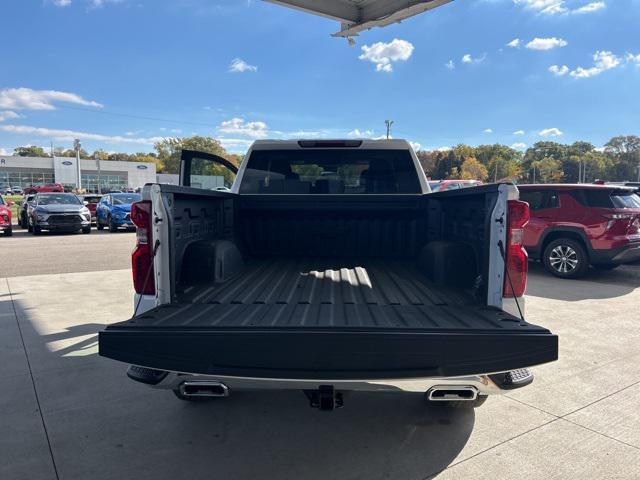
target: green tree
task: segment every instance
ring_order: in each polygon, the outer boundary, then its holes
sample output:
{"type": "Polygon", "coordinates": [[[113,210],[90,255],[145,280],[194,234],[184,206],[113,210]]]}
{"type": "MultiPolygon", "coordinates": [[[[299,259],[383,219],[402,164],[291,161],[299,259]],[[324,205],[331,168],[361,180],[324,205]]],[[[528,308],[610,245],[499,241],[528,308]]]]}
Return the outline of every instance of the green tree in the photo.
{"type": "Polygon", "coordinates": [[[560,182],[563,176],[562,165],[561,161],[551,157],[546,157],[542,159],[532,162],[532,167],[535,168],[538,173],[538,177],[541,183],[556,183],[560,182]]]}
{"type": "Polygon", "coordinates": [[[488,171],[486,167],[473,157],[468,157],[464,162],[461,167],[461,178],[465,180],[475,180],[486,181],[488,177],[488,171]]]}
{"type": "Polygon", "coordinates": [[[92,158],[105,161],[109,159],[109,153],[102,149],[97,149],[99,150],[95,150],[91,156],[92,158]]]}
{"type": "Polygon", "coordinates": [[[23,146],[15,148],[13,154],[17,156],[26,157],[51,157],[42,147],[34,146],[23,146]]]}
{"type": "Polygon", "coordinates": [[[610,175],[613,180],[624,181],[632,180],[640,177],[640,137],[633,135],[627,136],[617,136],[608,141],[605,145],[605,153],[614,160],[611,166],[610,175]]]}

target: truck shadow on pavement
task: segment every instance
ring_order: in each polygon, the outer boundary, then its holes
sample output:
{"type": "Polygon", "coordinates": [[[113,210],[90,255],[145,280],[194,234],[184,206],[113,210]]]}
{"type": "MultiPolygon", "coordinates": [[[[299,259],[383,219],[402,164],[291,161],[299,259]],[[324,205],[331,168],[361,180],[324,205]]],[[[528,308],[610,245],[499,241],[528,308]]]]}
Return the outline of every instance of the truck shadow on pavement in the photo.
{"type": "Polygon", "coordinates": [[[97,356],[97,334],[105,325],[96,323],[60,326],[55,333],[40,333],[42,323],[35,321],[29,308],[14,301],[17,312],[57,467],[62,477],[70,479],[154,478],[209,478],[242,479],[252,478],[357,479],[405,478],[422,479],[436,475],[455,460],[467,443],[475,425],[475,411],[427,405],[422,394],[352,392],[345,396],[345,408],[329,413],[309,408],[307,398],[299,391],[235,392],[228,398],[196,403],[179,401],[170,391],[155,390],[125,378],[125,365],[97,356]]]}
{"type": "Polygon", "coordinates": [[[529,262],[529,277],[526,295],[565,301],[578,301],[590,299],[606,299],[619,297],[627,295],[640,287],[640,265],[631,265],[621,266],[616,269],[608,271],[601,271],[591,268],[583,278],[568,280],[557,278],[548,273],[540,263],[529,262]]]}

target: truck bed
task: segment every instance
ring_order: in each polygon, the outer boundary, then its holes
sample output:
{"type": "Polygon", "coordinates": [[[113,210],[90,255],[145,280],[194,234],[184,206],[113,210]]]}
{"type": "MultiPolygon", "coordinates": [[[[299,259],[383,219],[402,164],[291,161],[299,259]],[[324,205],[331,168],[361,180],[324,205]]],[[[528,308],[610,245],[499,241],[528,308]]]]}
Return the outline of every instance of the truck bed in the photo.
{"type": "Polygon", "coordinates": [[[434,285],[422,274],[413,261],[369,259],[362,260],[300,259],[254,259],[241,274],[222,284],[187,288],[178,298],[178,302],[160,307],[123,322],[109,326],[100,336],[100,355],[156,369],[202,374],[281,378],[369,379],[467,375],[511,370],[555,360],[557,356],[557,338],[544,328],[529,324],[502,311],[481,305],[472,295],[434,285]]]}

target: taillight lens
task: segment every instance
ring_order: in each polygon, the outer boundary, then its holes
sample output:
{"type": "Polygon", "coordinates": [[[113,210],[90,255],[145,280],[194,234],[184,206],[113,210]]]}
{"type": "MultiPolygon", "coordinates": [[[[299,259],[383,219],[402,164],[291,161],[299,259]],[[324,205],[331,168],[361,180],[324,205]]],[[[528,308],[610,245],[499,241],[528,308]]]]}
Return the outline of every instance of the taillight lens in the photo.
{"type": "Polygon", "coordinates": [[[132,253],[132,268],[134,288],[137,294],[155,295],[155,284],[153,268],[152,248],[153,242],[152,234],[151,209],[151,201],[141,201],[132,204],[131,209],[131,220],[137,226],[136,235],[136,246],[132,253]]]}
{"type": "Polygon", "coordinates": [[[529,221],[530,217],[529,207],[528,203],[520,201],[509,201],[508,205],[507,226],[507,246],[505,250],[505,271],[503,291],[503,296],[507,298],[519,297],[523,296],[526,290],[528,267],[528,256],[526,251],[523,247],[524,228],[529,221]]]}

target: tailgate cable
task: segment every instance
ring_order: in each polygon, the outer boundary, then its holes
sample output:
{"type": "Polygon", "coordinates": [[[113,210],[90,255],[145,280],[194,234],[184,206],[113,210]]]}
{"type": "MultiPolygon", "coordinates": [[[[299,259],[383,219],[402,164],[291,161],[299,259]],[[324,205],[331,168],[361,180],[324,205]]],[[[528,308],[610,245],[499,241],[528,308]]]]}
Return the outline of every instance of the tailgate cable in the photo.
{"type": "MultiPolygon", "coordinates": [[[[150,276],[151,272],[154,270],[153,266],[153,262],[155,258],[158,249],[160,245],[160,240],[157,239],[154,244],[151,257],[151,268],[149,268],[143,284],[142,291],[144,292],[148,283],[150,276]]],[[[143,294],[139,294],[138,301],[134,310],[133,317],[135,317],[139,308],[142,298],[143,294]]]]}
{"type": "MultiPolygon", "coordinates": [[[[500,252],[502,258],[504,262],[507,262],[504,247],[502,240],[499,240],[498,245],[500,252]]],[[[520,317],[523,322],[526,322],[521,308],[519,304],[518,297],[514,297],[520,317]]],[[[513,293],[514,289],[512,280],[508,268],[505,268],[505,273],[510,286],[513,293]]]]}

